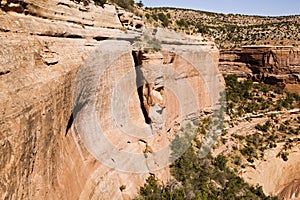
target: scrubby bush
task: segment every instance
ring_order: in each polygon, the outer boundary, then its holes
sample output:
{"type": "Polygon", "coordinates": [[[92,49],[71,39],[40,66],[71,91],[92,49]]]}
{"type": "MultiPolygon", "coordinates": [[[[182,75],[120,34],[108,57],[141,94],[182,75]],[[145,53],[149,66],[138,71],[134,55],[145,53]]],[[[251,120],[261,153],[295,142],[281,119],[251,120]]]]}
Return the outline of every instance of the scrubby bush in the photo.
{"type": "Polygon", "coordinates": [[[130,9],[128,10],[132,9],[132,7],[134,4],[134,0],[109,0],[113,3],[115,3],[121,7],[125,9],[130,9]]]}
{"type": "Polygon", "coordinates": [[[169,27],[168,26],[170,22],[167,16],[163,13],[158,13],[158,19],[163,23],[161,24],[165,27],[169,27]]]}
{"type": "Polygon", "coordinates": [[[284,161],[288,161],[288,157],[289,153],[287,152],[283,152],[282,154],[281,152],[281,157],[284,161]]]}
{"type": "Polygon", "coordinates": [[[188,27],[188,22],[187,24],[186,20],[182,19],[178,20],[177,19],[176,23],[178,26],[183,27],[188,27]]]}
{"type": "Polygon", "coordinates": [[[140,7],[144,7],[144,5],[142,1],[141,0],[137,3],[135,4],[140,7]]]}
{"type": "Polygon", "coordinates": [[[102,6],[103,7],[105,3],[106,5],[107,1],[108,0],[94,0],[95,4],[98,5],[102,6]]]}
{"type": "Polygon", "coordinates": [[[126,185],[122,185],[119,187],[120,191],[122,191],[126,189],[126,185]]]}
{"type": "Polygon", "coordinates": [[[221,155],[220,155],[218,156],[217,156],[213,164],[222,171],[224,171],[226,167],[227,160],[225,156],[221,155]]]}
{"type": "MultiPolygon", "coordinates": [[[[139,195],[134,199],[139,200],[150,200],[155,199],[168,200],[199,199],[203,200],[210,199],[214,200],[227,199],[242,199],[246,200],[255,199],[262,199],[269,200],[278,198],[266,196],[263,192],[261,187],[255,187],[251,186],[226,166],[227,159],[222,154],[214,158],[210,155],[205,158],[199,158],[196,152],[198,151],[196,147],[189,147],[186,152],[171,165],[171,174],[175,178],[166,184],[160,185],[157,181],[154,175],[150,175],[145,184],[140,190],[139,195]]],[[[239,165],[240,161],[238,161],[239,165]]]]}
{"type": "Polygon", "coordinates": [[[148,13],[146,13],[145,16],[147,19],[150,19],[151,15],[148,13]]]}
{"type": "Polygon", "coordinates": [[[256,129],[264,132],[267,132],[271,125],[271,123],[269,120],[263,125],[257,124],[255,127],[256,129]]]}
{"type": "Polygon", "coordinates": [[[154,13],[150,16],[156,21],[158,20],[158,16],[154,13]]]}
{"type": "Polygon", "coordinates": [[[209,28],[206,26],[200,23],[197,23],[196,26],[196,28],[199,33],[208,34],[209,32],[209,28]]]}

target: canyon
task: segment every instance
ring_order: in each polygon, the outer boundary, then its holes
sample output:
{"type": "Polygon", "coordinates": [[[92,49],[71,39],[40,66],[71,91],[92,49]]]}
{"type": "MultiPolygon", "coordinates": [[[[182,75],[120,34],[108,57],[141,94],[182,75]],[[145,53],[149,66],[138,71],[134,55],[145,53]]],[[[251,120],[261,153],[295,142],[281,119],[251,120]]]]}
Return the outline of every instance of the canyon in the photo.
{"type": "MultiPolygon", "coordinates": [[[[242,78],[251,77],[256,80],[280,85],[290,91],[299,92],[299,50],[292,47],[245,47],[234,50],[218,50],[213,42],[205,42],[202,37],[192,37],[157,28],[148,27],[137,17],[111,4],[100,6],[65,0],[42,1],[38,0],[2,1],[0,9],[0,128],[1,132],[0,137],[0,194],[2,199],[133,199],[149,175],[154,173],[162,183],[171,179],[169,168],[170,142],[176,135],[181,133],[184,126],[196,128],[195,120],[217,108],[220,95],[225,85],[222,75],[233,73],[242,78]]],[[[287,185],[287,181],[282,181],[285,188],[267,189],[266,192],[282,191],[282,196],[295,188],[298,192],[297,182],[287,185]]],[[[294,173],[298,173],[297,164],[291,160],[287,165],[291,172],[285,179],[289,180],[294,173]]],[[[257,181],[265,186],[267,182],[257,181]]]]}

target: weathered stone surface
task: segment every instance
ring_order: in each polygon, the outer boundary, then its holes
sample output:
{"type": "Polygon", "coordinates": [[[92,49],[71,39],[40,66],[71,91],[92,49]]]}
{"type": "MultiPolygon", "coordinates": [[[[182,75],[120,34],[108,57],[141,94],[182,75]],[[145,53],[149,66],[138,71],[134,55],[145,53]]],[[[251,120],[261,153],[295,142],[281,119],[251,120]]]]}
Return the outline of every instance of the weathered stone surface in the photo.
{"type": "Polygon", "coordinates": [[[46,18],[51,20],[55,20],[67,22],[71,22],[77,24],[96,27],[121,28],[122,26],[119,20],[114,6],[105,4],[103,8],[100,6],[96,6],[90,2],[86,4],[82,3],[75,3],[75,1],[65,0],[40,1],[38,0],[23,0],[17,1],[9,0],[7,1],[2,1],[1,6],[4,11],[11,11],[19,13],[23,13],[29,15],[35,16],[41,18],[46,18]]]}
{"type": "Polygon", "coordinates": [[[122,8],[121,7],[117,7],[117,11],[120,21],[125,28],[130,29],[140,29],[144,27],[145,25],[144,21],[142,21],[142,18],[134,15],[133,13],[129,12],[128,12],[122,8]]]}
{"type": "MultiPolygon", "coordinates": [[[[299,84],[300,64],[300,50],[291,46],[247,46],[240,49],[232,50],[224,50],[220,51],[220,62],[219,67],[220,71],[224,74],[237,74],[241,77],[252,77],[256,80],[265,82],[271,84],[277,84],[284,87],[288,84],[299,84]]],[[[288,90],[291,87],[287,87],[288,90]]],[[[300,91],[295,91],[299,93],[300,91]]]]}
{"type": "Polygon", "coordinates": [[[267,162],[261,162],[256,164],[256,169],[252,169],[244,173],[243,176],[248,182],[254,185],[258,184],[262,185],[265,193],[271,195],[276,195],[283,199],[288,199],[292,200],[300,198],[299,185],[299,173],[300,175],[299,168],[300,161],[299,152],[299,147],[295,146],[292,150],[293,150],[289,155],[289,160],[285,162],[280,158],[276,157],[277,152],[268,151],[267,153],[270,158],[267,162]]]}
{"type": "MultiPolygon", "coordinates": [[[[2,199],[131,199],[136,194],[150,172],[155,173],[159,180],[166,181],[171,177],[165,161],[156,152],[171,141],[183,121],[192,118],[197,118],[202,111],[211,110],[212,102],[216,100],[224,84],[216,65],[219,59],[219,54],[213,43],[205,43],[171,32],[156,30],[155,36],[162,43],[163,51],[151,52],[146,53],[142,50],[133,50],[142,54],[136,60],[132,53],[133,48],[128,41],[111,42],[103,40],[116,38],[120,40],[132,39],[140,34],[135,32],[125,33],[118,29],[122,27],[113,6],[107,5],[102,8],[98,6],[77,4],[71,1],[34,1],[30,0],[16,3],[1,1],[0,22],[0,145],[0,194],[2,199]],[[86,110],[89,115],[85,115],[80,111],[74,112],[76,104],[77,80],[87,87],[93,86],[95,101],[90,102],[95,110],[86,110]],[[92,115],[90,111],[95,111],[94,117],[98,117],[105,139],[119,152],[115,154],[105,147],[98,132],[80,132],[93,126],[78,126],[77,121],[91,123],[88,119],[92,115]],[[93,70],[105,68],[104,72],[81,74],[83,66],[87,66],[91,58],[95,58],[93,70]],[[147,172],[136,173],[119,169],[120,165],[126,169],[146,167],[147,172]],[[176,73],[171,76],[166,76],[161,69],[152,66],[171,68],[176,73]],[[179,99],[183,99],[187,110],[181,117],[180,103],[179,99]],[[108,51],[97,52],[98,47],[108,42],[108,51]],[[187,81],[191,90],[174,87],[187,81]],[[123,157],[125,151],[140,156],[131,158],[123,157]],[[113,50],[118,47],[126,49],[122,53],[113,50]],[[199,109],[194,110],[193,102],[198,102],[199,109]],[[127,101],[128,110],[124,110],[123,101],[127,101]],[[138,84],[137,77],[140,72],[142,82],[138,84]],[[120,191],[120,186],[127,186],[124,190],[120,191]],[[107,156],[103,162],[102,155],[107,156]]],[[[259,74],[256,78],[269,77],[269,80],[282,81],[290,91],[299,86],[299,61],[298,50],[291,48],[279,49],[273,48],[248,49],[221,53],[221,70],[239,73],[244,76],[259,74]]],[[[290,158],[290,162],[284,163],[276,158],[266,166],[258,166],[260,173],[253,183],[265,183],[267,192],[289,198],[299,194],[298,179],[299,169],[297,164],[299,156],[296,152],[290,158]],[[272,177],[276,173],[284,175],[279,177],[272,177]],[[295,182],[288,181],[296,178],[295,182]]],[[[130,24],[136,27],[138,23],[133,20],[130,24]]]]}
{"type": "Polygon", "coordinates": [[[55,21],[47,19],[38,18],[30,16],[27,16],[15,13],[1,13],[0,16],[1,23],[0,26],[0,30],[6,33],[17,33],[34,35],[41,36],[45,36],[61,38],[69,38],[80,39],[84,38],[98,40],[103,40],[107,38],[114,37],[124,37],[123,32],[117,29],[102,28],[88,27],[83,27],[80,25],[72,23],[61,21],[55,21]]]}
{"type": "MultiPolygon", "coordinates": [[[[20,1],[16,3],[2,1],[0,17],[0,112],[0,159],[0,194],[2,199],[130,199],[136,194],[150,171],[156,174],[159,179],[166,181],[171,177],[165,165],[157,166],[160,161],[158,156],[154,155],[159,148],[168,143],[172,135],[163,130],[153,138],[147,139],[142,134],[152,133],[150,125],[146,123],[138,94],[136,78],[136,64],[132,55],[132,48],[126,38],[132,39],[140,34],[133,32],[125,33],[117,29],[121,23],[117,19],[113,7],[107,5],[103,8],[91,4],[86,6],[69,1],[20,1]],[[86,105],[93,105],[105,136],[119,151],[137,153],[144,157],[135,165],[139,167],[139,162],[147,162],[149,169],[146,173],[136,173],[118,170],[97,157],[97,155],[110,155],[109,152],[93,152],[91,148],[102,142],[94,139],[91,144],[86,135],[80,131],[82,127],[74,125],[88,119],[80,111],[76,112],[77,98],[73,98],[79,91],[77,86],[78,80],[85,89],[95,85],[92,96],[97,99],[86,105]],[[141,135],[126,134],[115,121],[116,117],[122,122],[129,118],[134,127],[145,128],[141,135]],[[95,57],[93,69],[105,69],[102,74],[84,74],[82,69],[90,64],[95,57]],[[127,99],[129,112],[119,109],[115,110],[116,116],[112,112],[112,105],[117,106],[127,99]],[[99,51],[99,46],[108,43],[109,51],[99,51]],[[113,89],[119,85],[123,93],[128,92],[129,96],[120,96],[121,92],[113,89]],[[108,38],[117,38],[119,42],[101,41],[108,38]],[[118,55],[117,47],[127,50],[122,55],[118,55]],[[97,80],[98,84],[94,85],[88,80],[97,80]],[[126,190],[120,191],[121,185],[126,186],[126,190]],[[116,104],[112,104],[112,99],[116,104]]],[[[196,101],[200,106],[199,112],[205,107],[211,107],[211,98],[203,79],[203,74],[208,77],[213,76],[207,84],[216,80],[221,81],[216,65],[217,49],[213,46],[190,47],[192,40],[185,41],[180,42],[190,44],[185,46],[171,45],[164,51],[146,55],[148,62],[172,67],[179,75],[177,80],[173,80],[174,84],[185,80],[190,82],[196,101]],[[196,61],[203,62],[201,75],[197,74],[192,65],[196,61]],[[175,48],[187,50],[184,55],[186,60],[172,52],[175,48]]],[[[165,105],[166,111],[167,126],[175,129],[180,120],[178,120],[176,96],[166,89],[162,92],[161,87],[166,79],[154,77],[153,82],[147,75],[144,77],[154,84],[149,89],[155,106],[150,105],[150,117],[157,122],[157,130],[161,130],[160,112],[165,105]]],[[[124,160],[119,156],[107,159],[112,163],[118,163],[128,168],[134,159],[124,160]]],[[[187,101],[190,96],[186,91],[181,91],[187,101]]],[[[97,138],[99,131],[89,135],[97,138]]],[[[79,100],[84,99],[79,92],[79,100]]]]}

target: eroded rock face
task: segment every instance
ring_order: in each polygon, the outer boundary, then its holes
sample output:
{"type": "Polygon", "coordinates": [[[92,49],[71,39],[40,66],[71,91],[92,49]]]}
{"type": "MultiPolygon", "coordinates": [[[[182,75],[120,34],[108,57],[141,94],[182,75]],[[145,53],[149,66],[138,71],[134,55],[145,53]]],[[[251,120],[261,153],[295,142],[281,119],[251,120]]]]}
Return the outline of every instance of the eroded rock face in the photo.
{"type": "Polygon", "coordinates": [[[142,21],[142,18],[138,16],[136,16],[132,13],[127,11],[120,7],[118,7],[117,10],[118,15],[121,23],[122,23],[123,27],[127,28],[128,29],[140,29],[144,27],[145,25],[144,21],[142,21]]]}
{"type": "Polygon", "coordinates": [[[240,49],[234,50],[222,50],[220,53],[220,62],[219,67],[220,71],[224,74],[228,74],[232,73],[237,74],[241,77],[253,77],[254,80],[262,81],[269,84],[276,84],[284,88],[287,85],[291,85],[286,88],[290,91],[300,92],[295,85],[299,84],[300,64],[300,53],[299,49],[289,46],[247,46],[240,49]]]}
{"type": "Polygon", "coordinates": [[[295,146],[292,150],[293,150],[289,157],[288,161],[284,161],[280,158],[276,157],[276,152],[267,152],[270,159],[267,161],[262,161],[256,165],[256,170],[252,169],[245,173],[243,176],[246,180],[254,185],[258,184],[262,186],[265,193],[270,195],[274,195],[278,196],[283,199],[290,200],[300,199],[299,186],[299,166],[300,162],[299,151],[299,147],[295,146]]]}
{"type": "Polygon", "coordinates": [[[290,199],[295,200],[300,198],[300,184],[299,179],[294,179],[294,180],[287,184],[278,195],[278,196],[282,197],[286,199],[290,199]]]}
{"type": "MultiPolygon", "coordinates": [[[[77,4],[71,1],[20,1],[16,3],[1,0],[0,47],[0,127],[1,131],[0,142],[1,157],[0,172],[0,193],[2,199],[129,199],[135,195],[150,172],[155,173],[160,180],[166,181],[170,176],[165,165],[158,166],[159,160],[155,153],[159,148],[169,142],[181,120],[178,120],[176,97],[167,87],[167,78],[149,77],[142,66],[141,71],[149,86],[142,84],[142,99],[139,98],[136,76],[137,65],[132,54],[133,48],[126,39],[132,39],[141,34],[132,32],[126,34],[116,28],[120,26],[114,7],[107,5],[103,8],[92,5],[77,4]],[[93,126],[84,126],[91,112],[84,116],[84,112],[91,108],[95,109],[95,115],[103,131],[103,135],[120,151],[136,152],[143,157],[139,162],[145,162],[149,168],[146,173],[135,173],[131,171],[117,170],[116,162],[130,168],[131,159],[125,160],[120,156],[112,157],[109,151],[96,151],[99,145],[105,145],[98,140],[99,132],[88,133],[82,130],[93,126]],[[144,127],[151,134],[158,130],[157,137],[148,139],[141,135],[126,135],[120,127],[127,117],[128,112],[118,108],[123,97],[127,97],[130,122],[136,126],[144,127]],[[122,55],[113,55],[113,48],[106,52],[99,48],[106,44],[111,47],[124,49],[122,55]],[[148,106],[147,114],[155,124],[151,125],[147,123],[140,105],[148,106]],[[84,67],[89,70],[105,69],[101,73],[85,74],[84,67]],[[164,112],[167,120],[163,126],[160,114],[164,112]],[[124,82],[120,81],[127,74],[130,79],[124,82]],[[108,155],[106,163],[101,160],[103,155],[108,155]],[[115,106],[117,116],[113,115],[111,109],[115,106]],[[128,92],[129,97],[118,95],[128,92]],[[93,86],[91,80],[96,80],[97,84],[93,86]],[[173,129],[172,134],[168,134],[168,129],[173,129]],[[101,40],[117,38],[119,40],[101,40]],[[117,123],[113,122],[119,116],[117,123]],[[88,97],[93,97],[93,101],[88,97]]],[[[188,42],[181,38],[182,47],[177,44],[171,45],[164,51],[143,55],[142,64],[148,63],[166,65],[179,73],[172,83],[176,84],[184,80],[190,83],[200,109],[195,114],[196,118],[203,108],[211,106],[211,98],[206,86],[217,80],[222,83],[222,79],[216,67],[215,59],[219,53],[214,46],[202,44],[201,48],[191,47],[192,41],[188,42]],[[192,63],[202,63],[201,74],[195,72],[192,63]],[[181,57],[173,52],[176,48],[185,50],[181,57]],[[212,77],[204,83],[208,77],[212,77]]],[[[182,97],[189,98],[189,93],[182,90],[182,97]]]]}
{"type": "MultiPolygon", "coordinates": [[[[134,32],[125,33],[116,28],[122,27],[114,7],[109,5],[102,7],[91,5],[77,4],[72,1],[25,1],[1,1],[0,20],[0,142],[0,194],[2,199],[130,199],[135,196],[150,173],[155,173],[158,179],[165,182],[171,177],[163,156],[156,152],[172,140],[183,122],[199,117],[203,111],[211,109],[212,101],[217,99],[224,83],[216,65],[219,58],[218,51],[213,44],[202,43],[171,32],[156,30],[156,36],[162,43],[163,51],[148,52],[134,47],[128,42],[141,34],[134,32]],[[101,127],[102,132],[94,131],[89,120],[93,115],[101,127]],[[165,75],[163,68],[171,69],[174,74],[165,75]],[[185,90],[175,86],[189,83],[185,90]],[[107,147],[105,141],[113,145],[113,151],[107,147]],[[110,47],[109,51],[101,50],[102,45],[110,47]],[[183,102],[186,110],[182,111],[179,104],[183,102]],[[193,102],[197,102],[199,109],[195,109],[193,102]],[[126,156],[128,152],[139,156],[126,156]],[[123,50],[114,52],[114,48],[123,50]],[[139,174],[135,172],[142,169],[139,174]]],[[[248,53],[255,56],[243,60],[238,55],[242,52],[222,54],[223,61],[243,65],[246,74],[251,74],[259,66],[263,65],[269,74],[290,72],[295,79],[283,79],[292,85],[299,82],[298,60],[297,51],[279,50],[259,51],[256,55],[253,49],[248,53]],[[253,68],[247,65],[257,63],[253,68]],[[287,62],[284,56],[290,56],[287,62]]],[[[262,167],[262,174],[273,178],[273,172],[285,175],[271,179],[256,180],[266,186],[265,192],[279,195],[286,198],[299,197],[298,177],[294,175],[299,173],[298,162],[291,155],[288,164],[276,159],[267,165],[272,169],[262,167]],[[274,168],[276,162],[280,162],[277,168],[274,168]],[[273,181],[273,185],[268,184],[273,181]]]]}
{"type": "Polygon", "coordinates": [[[10,0],[1,1],[1,10],[8,12],[10,11],[38,17],[41,18],[46,18],[50,20],[55,20],[67,22],[71,22],[82,26],[101,27],[118,28],[122,27],[117,15],[115,7],[111,5],[105,4],[104,7],[99,6],[95,6],[92,2],[87,1],[83,1],[80,3],[76,3],[76,1],[64,0],[43,1],[33,0],[22,0],[18,1],[10,0]]]}

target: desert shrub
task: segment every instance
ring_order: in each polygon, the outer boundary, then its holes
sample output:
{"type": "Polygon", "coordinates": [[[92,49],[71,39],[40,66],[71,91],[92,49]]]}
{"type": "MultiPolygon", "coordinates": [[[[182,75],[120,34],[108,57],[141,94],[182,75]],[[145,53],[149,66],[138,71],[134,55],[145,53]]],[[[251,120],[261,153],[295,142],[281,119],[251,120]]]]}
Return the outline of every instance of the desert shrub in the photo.
{"type": "Polygon", "coordinates": [[[264,132],[267,132],[271,125],[271,123],[269,120],[263,125],[257,124],[255,127],[256,129],[264,132]]]}
{"type": "Polygon", "coordinates": [[[122,185],[119,187],[120,191],[122,191],[126,189],[126,185],[122,185]]]}
{"type": "Polygon", "coordinates": [[[280,126],[278,130],[285,133],[287,128],[286,127],[284,124],[280,124],[280,126]]]}
{"type": "MultiPolygon", "coordinates": [[[[161,45],[160,41],[155,38],[150,38],[152,39],[147,40],[147,45],[150,49],[151,50],[156,52],[160,50],[161,49],[161,45]]],[[[146,48],[145,50],[147,50],[146,48]]]]}
{"type": "Polygon", "coordinates": [[[119,6],[125,9],[127,9],[131,10],[133,5],[134,5],[134,0],[111,0],[112,3],[115,3],[119,6]]]}
{"type": "Polygon", "coordinates": [[[283,90],[282,89],[278,87],[274,87],[274,92],[277,94],[283,94],[283,90]]]}
{"type": "Polygon", "coordinates": [[[142,1],[141,0],[137,3],[135,4],[140,7],[144,7],[144,5],[142,1]]]}
{"type": "Polygon", "coordinates": [[[161,24],[165,27],[169,27],[168,26],[170,22],[167,16],[163,13],[158,13],[158,19],[163,23],[161,24]]]}
{"type": "Polygon", "coordinates": [[[208,34],[209,32],[209,28],[206,26],[200,23],[197,23],[196,26],[197,30],[199,33],[208,34]]]}
{"type": "Polygon", "coordinates": [[[178,20],[177,19],[176,23],[178,26],[183,27],[188,27],[188,22],[187,24],[186,20],[182,19],[178,20]]]}
{"type": "Polygon", "coordinates": [[[147,19],[150,19],[151,15],[148,13],[146,13],[145,16],[147,19]]]}
{"type": "Polygon", "coordinates": [[[96,5],[105,6],[103,5],[107,3],[107,0],[94,0],[94,1],[96,5]]]}
{"type": "Polygon", "coordinates": [[[249,157],[253,155],[254,154],[254,150],[253,147],[249,146],[244,147],[243,150],[242,148],[240,152],[244,155],[246,156],[250,156],[249,157]]]}
{"type": "Polygon", "coordinates": [[[213,164],[222,171],[224,171],[226,167],[227,160],[225,156],[221,155],[218,155],[215,160],[213,164]]]}
{"type": "Polygon", "coordinates": [[[248,159],[247,157],[247,161],[251,163],[255,162],[254,161],[253,158],[249,157],[248,159]]]}
{"type": "Polygon", "coordinates": [[[275,199],[277,198],[267,196],[263,193],[262,188],[258,186],[254,187],[248,184],[225,165],[227,160],[225,156],[221,155],[214,158],[210,155],[204,158],[200,158],[197,154],[197,148],[193,147],[189,147],[185,153],[173,163],[170,165],[172,176],[175,178],[166,184],[160,185],[157,181],[154,175],[150,175],[144,186],[140,188],[139,195],[134,199],[139,200],[146,200],[159,199],[166,200],[201,199],[205,200],[210,199],[214,200],[225,199],[236,199],[234,200],[242,199],[246,200],[255,199],[275,199]]]}
{"type": "Polygon", "coordinates": [[[233,134],[232,133],[232,137],[233,137],[241,141],[245,139],[245,137],[241,135],[233,134]]]}
{"type": "Polygon", "coordinates": [[[270,143],[269,146],[271,148],[276,148],[277,146],[277,144],[275,143],[270,143]]]}
{"type": "Polygon", "coordinates": [[[235,156],[233,162],[234,164],[239,166],[240,164],[241,166],[242,160],[240,156],[235,156]]]}
{"type": "Polygon", "coordinates": [[[287,152],[283,152],[281,153],[281,157],[284,161],[288,161],[288,157],[289,153],[287,152]]]}
{"type": "Polygon", "coordinates": [[[156,21],[158,20],[158,16],[154,13],[150,16],[156,21]]]}

